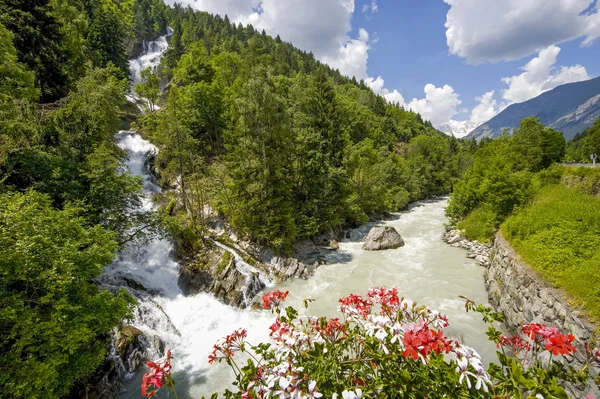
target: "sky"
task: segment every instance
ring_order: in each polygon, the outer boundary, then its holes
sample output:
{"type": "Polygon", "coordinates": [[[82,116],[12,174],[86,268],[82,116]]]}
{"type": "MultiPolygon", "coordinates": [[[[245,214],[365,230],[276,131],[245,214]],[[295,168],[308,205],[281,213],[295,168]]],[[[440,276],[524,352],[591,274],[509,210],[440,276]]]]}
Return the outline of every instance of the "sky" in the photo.
{"type": "Polygon", "coordinates": [[[345,75],[363,79],[376,92],[391,102],[396,102],[419,113],[437,127],[452,121],[469,121],[474,124],[484,123],[509,105],[525,101],[562,84],[590,79],[600,75],[600,16],[598,0],[177,0],[196,9],[224,15],[237,22],[248,23],[314,54],[317,59],[339,69],[345,75]]]}

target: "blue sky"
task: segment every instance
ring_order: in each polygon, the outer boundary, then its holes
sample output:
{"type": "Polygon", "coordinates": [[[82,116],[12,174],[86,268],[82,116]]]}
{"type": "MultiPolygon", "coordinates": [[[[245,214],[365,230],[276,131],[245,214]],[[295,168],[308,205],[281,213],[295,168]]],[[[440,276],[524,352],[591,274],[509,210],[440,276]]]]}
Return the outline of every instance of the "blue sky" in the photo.
{"type": "Polygon", "coordinates": [[[316,58],[338,69],[344,74],[362,79],[376,92],[387,99],[419,112],[436,126],[459,122],[471,126],[485,122],[510,104],[525,101],[561,84],[589,79],[600,75],[600,54],[598,41],[600,36],[600,16],[598,0],[164,0],[170,3],[178,1],[197,9],[228,16],[233,21],[251,24],[315,54],[316,58]]]}
{"type": "MultiPolygon", "coordinates": [[[[448,84],[460,95],[461,104],[459,110],[466,109],[471,110],[477,103],[475,98],[491,90],[499,94],[508,86],[502,82],[500,78],[516,75],[523,72],[519,69],[535,56],[535,52],[514,61],[501,61],[481,63],[477,65],[470,64],[464,59],[450,53],[447,43],[445,23],[450,6],[443,1],[431,0],[412,1],[408,0],[379,0],[377,5],[378,13],[354,11],[352,21],[353,30],[357,36],[359,27],[363,27],[374,36],[378,38],[378,42],[370,44],[367,73],[371,76],[381,76],[385,81],[386,87],[398,90],[406,100],[424,97],[423,88],[429,82],[438,87],[448,84]]],[[[600,55],[599,46],[595,41],[591,46],[581,47],[581,40],[571,40],[556,45],[561,48],[556,65],[570,66],[579,64],[585,67],[589,76],[594,77],[600,75],[600,55]]],[[[470,118],[468,113],[459,113],[453,119],[462,120],[470,118]]],[[[371,2],[364,1],[356,5],[361,7],[371,2]]]]}

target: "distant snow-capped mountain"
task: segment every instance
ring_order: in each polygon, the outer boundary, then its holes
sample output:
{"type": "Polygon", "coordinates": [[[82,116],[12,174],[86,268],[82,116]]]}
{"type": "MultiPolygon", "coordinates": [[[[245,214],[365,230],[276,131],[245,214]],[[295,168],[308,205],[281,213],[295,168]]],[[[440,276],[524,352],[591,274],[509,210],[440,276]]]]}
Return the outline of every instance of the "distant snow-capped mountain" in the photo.
{"type": "Polygon", "coordinates": [[[478,127],[477,123],[470,121],[459,121],[451,120],[445,124],[438,127],[438,130],[444,133],[454,137],[461,138],[467,135],[472,131],[478,127]]]}

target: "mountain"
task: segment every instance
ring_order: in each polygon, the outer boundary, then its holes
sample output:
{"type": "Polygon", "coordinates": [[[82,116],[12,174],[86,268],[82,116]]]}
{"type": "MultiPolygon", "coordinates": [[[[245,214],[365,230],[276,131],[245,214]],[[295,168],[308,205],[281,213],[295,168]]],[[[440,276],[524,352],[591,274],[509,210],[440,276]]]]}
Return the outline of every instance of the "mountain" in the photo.
{"type": "Polygon", "coordinates": [[[525,102],[511,105],[489,121],[483,124],[469,134],[467,138],[474,138],[497,137],[501,135],[503,128],[513,129],[518,127],[521,120],[529,116],[533,115],[539,118],[543,124],[562,132],[567,140],[569,140],[592,125],[595,120],[600,117],[600,77],[589,80],[562,85],[525,102]]]}
{"type": "Polygon", "coordinates": [[[452,120],[447,123],[438,127],[438,130],[446,134],[457,138],[461,138],[467,136],[468,134],[479,126],[479,124],[469,121],[458,121],[452,120]]]}

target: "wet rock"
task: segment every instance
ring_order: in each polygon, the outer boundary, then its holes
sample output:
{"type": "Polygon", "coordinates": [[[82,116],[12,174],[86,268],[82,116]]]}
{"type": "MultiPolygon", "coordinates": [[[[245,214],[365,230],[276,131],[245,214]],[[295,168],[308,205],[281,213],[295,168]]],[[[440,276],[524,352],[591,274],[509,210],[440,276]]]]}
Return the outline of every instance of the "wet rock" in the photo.
{"type": "Polygon", "coordinates": [[[370,251],[392,249],[398,248],[404,246],[404,241],[399,233],[392,226],[378,226],[371,229],[362,248],[370,251]]]}
{"type": "Polygon", "coordinates": [[[180,271],[179,284],[185,295],[192,295],[202,292],[208,292],[214,294],[217,299],[231,306],[245,308],[254,297],[265,285],[261,280],[259,274],[248,270],[251,266],[244,262],[246,269],[237,267],[238,261],[232,253],[214,244],[207,243],[202,251],[198,253],[194,261],[183,267],[180,271]]]}
{"type": "Polygon", "coordinates": [[[331,240],[329,243],[329,248],[335,250],[339,249],[339,245],[338,241],[335,240],[331,240]]]}

